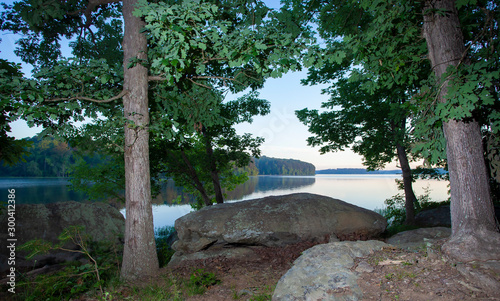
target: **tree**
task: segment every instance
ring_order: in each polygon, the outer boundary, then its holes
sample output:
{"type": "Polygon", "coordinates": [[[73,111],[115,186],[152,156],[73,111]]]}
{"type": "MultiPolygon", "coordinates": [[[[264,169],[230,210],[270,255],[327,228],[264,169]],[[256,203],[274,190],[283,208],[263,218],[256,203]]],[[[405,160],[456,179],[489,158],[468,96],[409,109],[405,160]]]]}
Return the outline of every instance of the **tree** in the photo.
{"type": "Polygon", "coordinates": [[[220,173],[226,173],[224,178],[237,180],[227,182],[228,185],[234,187],[239,181],[231,176],[235,167],[243,167],[248,165],[252,156],[256,157],[260,156],[260,151],[258,148],[264,140],[261,138],[252,138],[250,134],[246,134],[242,136],[237,135],[233,125],[243,122],[251,122],[254,115],[267,115],[270,111],[270,104],[266,101],[256,98],[258,95],[249,95],[238,100],[222,104],[221,113],[221,117],[225,121],[221,124],[210,127],[202,127],[201,132],[204,141],[206,154],[217,203],[223,203],[223,195],[219,179],[220,173]],[[214,145],[218,148],[214,150],[214,145]]]}
{"type": "Polygon", "coordinates": [[[3,161],[3,165],[13,165],[22,160],[23,155],[27,155],[30,153],[25,150],[32,144],[25,140],[16,140],[14,137],[10,137],[7,133],[11,130],[9,123],[13,121],[10,112],[15,111],[15,105],[11,103],[11,96],[12,86],[14,83],[13,78],[23,76],[20,70],[20,66],[3,59],[0,59],[0,136],[0,161],[3,161]]]}
{"type": "MultiPolygon", "coordinates": [[[[442,0],[421,2],[409,1],[353,1],[341,6],[336,6],[331,11],[339,13],[333,15],[340,18],[346,15],[358,16],[345,21],[347,25],[354,24],[353,31],[342,38],[350,39],[361,33],[362,41],[376,41],[368,44],[369,48],[362,57],[364,64],[374,67],[378,64],[385,69],[370,85],[374,87],[392,88],[391,81],[400,79],[413,81],[419,85],[419,91],[411,98],[413,134],[415,138],[413,151],[423,156],[430,162],[435,163],[446,158],[449,166],[452,206],[452,237],[444,247],[449,254],[462,261],[498,258],[499,239],[498,226],[493,217],[493,208],[489,194],[482,145],[479,120],[495,134],[499,131],[499,112],[495,105],[498,100],[499,79],[500,74],[498,48],[498,4],[493,1],[463,1],[442,0]],[[428,51],[435,77],[430,75],[422,81],[418,75],[422,69],[419,63],[427,58],[421,56],[428,51]],[[426,44],[422,47],[419,42],[423,42],[415,33],[423,28],[426,44]],[[400,47],[405,44],[412,45],[413,49],[400,47]],[[394,34],[387,34],[387,29],[392,29],[394,34]],[[385,42],[378,44],[379,38],[385,42]]],[[[348,54],[341,49],[325,57],[340,61],[348,54]]],[[[334,18],[330,24],[335,25],[334,18]]]]}
{"type": "Polygon", "coordinates": [[[123,19],[125,32],[123,38],[124,59],[122,68],[116,66],[112,51],[102,51],[106,44],[99,40],[94,28],[120,36],[120,5],[113,0],[87,1],[72,0],[63,2],[23,1],[7,8],[1,28],[29,35],[19,43],[22,49],[17,53],[36,66],[33,80],[23,80],[18,90],[18,100],[27,104],[18,111],[31,125],[40,124],[53,131],[62,133],[72,130],[72,121],[82,121],[86,116],[98,122],[99,117],[108,118],[109,123],[123,126],[125,139],[122,148],[125,159],[127,217],[122,275],[126,281],[154,275],[158,269],[153,236],[150,191],[149,156],[149,133],[171,139],[175,131],[175,124],[162,118],[162,114],[149,116],[148,89],[159,94],[153,98],[164,111],[181,114],[187,124],[209,126],[217,123],[217,108],[210,102],[196,96],[202,89],[217,90],[232,82],[245,87],[256,78],[277,77],[286,71],[300,69],[300,64],[296,58],[300,56],[308,37],[301,34],[300,27],[290,14],[269,11],[261,1],[243,1],[233,8],[234,2],[221,2],[221,9],[207,2],[185,1],[179,4],[130,0],[123,0],[123,19]],[[78,40],[73,44],[75,59],[61,62],[59,36],[70,38],[76,35],[78,40]],[[220,77],[218,71],[229,68],[228,77],[220,77]],[[90,42],[97,51],[84,51],[90,42]],[[123,98],[123,107],[115,102],[123,98]],[[195,109],[188,112],[185,108],[190,106],[195,109]]]}
{"type": "MultiPolygon", "coordinates": [[[[499,259],[500,237],[498,225],[494,218],[494,210],[490,195],[482,145],[482,139],[479,124],[474,116],[460,117],[450,109],[451,115],[443,121],[443,126],[450,177],[451,199],[452,237],[443,247],[447,253],[461,261],[499,259]]],[[[426,1],[423,12],[424,16],[424,34],[428,47],[430,60],[437,79],[439,102],[445,105],[456,102],[467,104],[471,99],[453,99],[453,86],[458,84],[454,77],[458,76],[457,70],[460,66],[473,63],[466,48],[457,9],[458,2],[451,0],[439,0],[437,1],[426,1]]],[[[476,82],[472,85],[485,85],[485,83],[476,82]]],[[[467,115],[467,110],[460,112],[467,115]]],[[[460,85],[467,85],[463,81],[460,85]]],[[[465,92],[462,97],[467,98],[465,92]]]]}
{"type": "Polygon", "coordinates": [[[316,136],[308,138],[308,145],[321,146],[320,152],[337,151],[349,147],[364,157],[364,163],[370,170],[379,169],[397,157],[403,176],[403,185],[405,193],[406,224],[414,224],[416,198],[412,188],[413,177],[409,163],[409,153],[411,141],[410,126],[411,107],[410,100],[418,91],[419,81],[429,74],[428,64],[423,61],[423,42],[418,40],[417,16],[411,13],[412,6],[398,4],[397,8],[391,3],[378,3],[378,12],[371,10],[366,3],[353,1],[328,1],[324,3],[311,2],[295,9],[306,9],[315,14],[321,36],[325,41],[325,48],[318,48],[311,58],[308,79],[302,82],[307,84],[328,83],[333,85],[322,92],[332,95],[331,99],[321,106],[329,110],[320,114],[317,110],[304,109],[296,112],[298,118],[309,127],[309,131],[316,136]],[[383,25],[377,12],[393,13],[384,16],[383,25]],[[401,24],[402,18],[407,23],[401,24]]]}
{"type": "MultiPolygon", "coordinates": [[[[167,140],[165,139],[152,141],[153,166],[156,174],[166,174],[173,178],[177,185],[181,186],[190,193],[196,195],[199,203],[195,207],[210,206],[213,202],[211,196],[215,195],[216,203],[223,203],[223,189],[230,190],[247,179],[246,174],[236,174],[234,169],[246,166],[250,163],[251,156],[257,156],[261,153],[258,148],[262,142],[262,138],[254,138],[247,134],[241,136],[237,135],[233,125],[243,122],[252,122],[252,117],[256,115],[264,115],[268,113],[270,106],[268,102],[257,98],[258,93],[252,93],[236,100],[220,103],[220,112],[219,117],[222,123],[211,126],[202,126],[187,139],[186,133],[177,135],[183,137],[182,141],[178,139],[167,140]]],[[[187,129],[179,128],[180,132],[187,129]]]]}
{"type": "Polygon", "coordinates": [[[413,179],[408,157],[410,136],[408,129],[408,120],[410,113],[407,106],[408,99],[407,90],[402,88],[390,89],[379,89],[373,94],[368,93],[364,90],[363,81],[354,81],[341,78],[336,81],[328,91],[332,96],[330,100],[322,105],[330,110],[320,113],[316,110],[303,109],[295,112],[299,120],[309,126],[309,132],[315,135],[308,138],[308,145],[315,146],[321,146],[320,153],[342,150],[346,147],[351,147],[353,151],[363,156],[364,160],[363,164],[367,166],[370,171],[382,168],[386,164],[397,158],[402,172],[406,214],[405,224],[411,225],[415,224],[415,211],[416,197],[412,188],[413,179]]]}

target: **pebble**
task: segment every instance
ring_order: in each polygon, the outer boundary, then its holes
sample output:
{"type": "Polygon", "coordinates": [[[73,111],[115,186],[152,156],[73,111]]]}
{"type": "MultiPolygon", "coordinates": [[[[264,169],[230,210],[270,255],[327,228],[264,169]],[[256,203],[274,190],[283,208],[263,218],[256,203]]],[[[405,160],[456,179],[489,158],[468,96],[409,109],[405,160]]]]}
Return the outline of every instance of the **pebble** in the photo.
{"type": "Polygon", "coordinates": [[[360,261],[355,269],[356,272],[361,273],[372,273],[374,270],[372,266],[370,264],[365,261],[360,261]]]}

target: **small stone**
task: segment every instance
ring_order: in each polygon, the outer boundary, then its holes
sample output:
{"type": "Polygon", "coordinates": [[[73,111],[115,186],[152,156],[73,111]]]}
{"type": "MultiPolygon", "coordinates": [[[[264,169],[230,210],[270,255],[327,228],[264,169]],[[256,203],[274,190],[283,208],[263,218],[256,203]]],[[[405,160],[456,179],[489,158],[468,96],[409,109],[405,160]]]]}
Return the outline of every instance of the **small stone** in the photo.
{"type": "Polygon", "coordinates": [[[239,291],[238,292],[238,296],[241,296],[239,297],[247,295],[250,296],[254,295],[254,292],[251,291],[247,289],[243,289],[239,291]]]}
{"type": "Polygon", "coordinates": [[[361,273],[371,273],[375,270],[374,269],[370,264],[365,261],[361,261],[357,266],[355,269],[356,272],[361,273]]]}
{"type": "Polygon", "coordinates": [[[434,261],[438,260],[439,258],[437,254],[433,250],[429,248],[428,250],[427,248],[427,256],[429,260],[434,261]]]}

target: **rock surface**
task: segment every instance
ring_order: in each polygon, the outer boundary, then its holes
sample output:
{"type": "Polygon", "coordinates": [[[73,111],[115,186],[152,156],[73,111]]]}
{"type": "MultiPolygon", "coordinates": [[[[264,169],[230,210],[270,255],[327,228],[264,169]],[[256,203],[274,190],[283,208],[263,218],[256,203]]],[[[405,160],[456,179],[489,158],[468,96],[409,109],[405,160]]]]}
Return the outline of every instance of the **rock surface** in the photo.
{"type": "MultiPolygon", "coordinates": [[[[15,210],[15,230],[16,246],[18,247],[28,241],[36,239],[41,239],[55,243],[59,242],[58,237],[66,227],[79,225],[85,227],[85,233],[94,241],[100,242],[101,241],[121,243],[120,239],[123,235],[125,226],[124,217],[117,209],[109,205],[101,202],[88,204],[71,201],[67,202],[63,202],[46,204],[26,204],[16,205],[15,210]]],[[[50,255],[40,256],[37,257],[37,266],[42,266],[48,263],[57,263],[62,261],[75,259],[75,253],[67,253],[55,252],[50,255]]],[[[0,216],[0,240],[6,242],[8,237],[8,216],[5,210],[0,216]]],[[[3,248],[0,252],[0,271],[7,269],[6,260],[9,256],[8,251],[3,248]]],[[[22,266],[26,252],[17,249],[16,254],[17,258],[16,262],[16,266],[22,266]]],[[[76,248],[76,245],[67,245],[68,248],[76,248]]]]}
{"type": "Polygon", "coordinates": [[[411,249],[425,248],[436,240],[447,238],[451,235],[451,229],[444,227],[435,227],[433,228],[421,228],[419,229],[406,231],[398,233],[387,240],[387,243],[401,248],[408,249],[413,250],[411,249]]]}
{"type": "Polygon", "coordinates": [[[177,256],[208,250],[242,246],[261,246],[272,247],[283,246],[304,241],[317,241],[352,240],[359,239],[364,240],[377,237],[386,229],[386,221],[380,214],[328,197],[305,193],[300,193],[282,196],[272,196],[254,200],[214,205],[186,215],[176,220],[175,225],[179,239],[173,246],[177,256]]]}
{"type": "Polygon", "coordinates": [[[273,295],[273,300],[284,300],[288,301],[303,300],[361,300],[363,293],[357,283],[357,272],[363,272],[362,267],[360,271],[352,270],[355,258],[366,256],[389,245],[379,241],[362,241],[350,242],[335,242],[327,244],[318,245],[305,251],[294,263],[293,267],[279,280],[273,295]]]}
{"type": "MultiPolygon", "coordinates": [[[[448,205],[422,211],[415,215],[415,219],[416,223],[419,227],[451,227],[451,221],[450,206],[448,205]]],[[[500,218],[500,207],[495,206],[494,211],[495,209],[495,215],[498,221],[500,218]]]]}

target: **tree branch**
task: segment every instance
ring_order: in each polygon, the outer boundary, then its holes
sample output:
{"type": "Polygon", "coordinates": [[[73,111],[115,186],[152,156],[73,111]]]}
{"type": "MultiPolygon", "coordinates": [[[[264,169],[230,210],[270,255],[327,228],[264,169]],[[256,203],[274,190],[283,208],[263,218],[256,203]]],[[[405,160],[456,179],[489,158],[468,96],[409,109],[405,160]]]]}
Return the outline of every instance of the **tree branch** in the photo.
{"type": "Polygon", "coordinates": [[[84,13],[86,20],[85,27],[89,28],[92,24],[92,20],[91,15],[94,10],[97,6],[103,5],[111,3],[115,3],[122,2],[121,0],[90,0],[88,5],[84,12],[84,13]]]}
{"type": "Polygon", "coordinates": [[[68,101],[79,99],[98,103],[108,103],[121,98],[126,95],[129,92],[125,90],[124,89],[121,93],[115,96],[108,99],[100,100],[87,97],[80,96],[63,98],[57,98],[46,100],[44,101],[49,102],[68,101]]]}
{"type": "Polygon", "coordinates": [[[157,75],[159,76],[150,76],[148,77],[148,81],[163,81],[167,79],[161,75],[157,75]]]}
{"type": "Polygon", "coordinates": [[[208,89],[212,89],[212,88],[206,85],[199,83],[195,81],[191,78],[186,78],[194,84],[199,86],[204,87],[208,89]]]}

